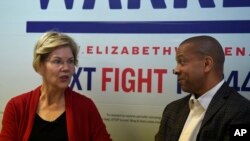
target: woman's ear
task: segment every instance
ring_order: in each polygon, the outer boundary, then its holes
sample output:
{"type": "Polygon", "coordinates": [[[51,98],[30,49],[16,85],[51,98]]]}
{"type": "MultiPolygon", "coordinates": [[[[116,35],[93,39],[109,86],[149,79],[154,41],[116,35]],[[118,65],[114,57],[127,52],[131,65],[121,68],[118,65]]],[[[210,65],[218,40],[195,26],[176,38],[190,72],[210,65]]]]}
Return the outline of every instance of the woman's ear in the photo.
{"type": "Polygon", "coordinates": [[[40,63],[37,68],[37,73],[38,73],[42,76],[43,76],[45,69],[44,63],[40,63]]]}
{"type": "Polygon", "coordinates": [[[205,60],[204,65],[205,69],[203,70],[206,72],[212,71],[211,70],[214,66],[214,62],[212,57],[208,56],[205,56],[205,60]]]}

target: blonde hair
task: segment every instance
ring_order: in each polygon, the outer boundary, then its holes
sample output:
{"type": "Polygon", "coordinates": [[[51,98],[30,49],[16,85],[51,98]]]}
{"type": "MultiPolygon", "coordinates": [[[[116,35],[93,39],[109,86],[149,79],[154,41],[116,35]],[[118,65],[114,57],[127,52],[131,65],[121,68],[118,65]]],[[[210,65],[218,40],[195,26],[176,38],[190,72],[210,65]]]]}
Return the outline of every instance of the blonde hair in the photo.
{"type": "Polygon", "coordinates": [[[50,31],[45,33],[40,37],[35,46],[33,54],[34,58],[33,59],[33,69],[34,67],[35,71],[38,71],[39,66],[47,59],[48,55],[56,49],[63,46],[69,46],[72,51],[74,58],[75,62],[74,63],[77,67],[78,61],[78,52],[79,48],[76,43],[72,38],[65,34],[54,31],[50,31]]]}

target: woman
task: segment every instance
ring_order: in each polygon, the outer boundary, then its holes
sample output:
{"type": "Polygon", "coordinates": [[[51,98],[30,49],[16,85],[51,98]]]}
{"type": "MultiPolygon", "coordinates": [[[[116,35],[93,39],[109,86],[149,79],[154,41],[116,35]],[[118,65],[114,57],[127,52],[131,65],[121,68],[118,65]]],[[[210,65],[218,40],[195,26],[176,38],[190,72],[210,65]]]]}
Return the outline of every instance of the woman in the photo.
{"type": "Polygon", "coordinates": [[[3,123],[0,135],[0,141],[54,141],[109,141],[111,140],[99,113],[94,103],[88,98],[71,90],[68,86],[75,71],[75,67],[77,64],[78,45],[70,37],[64,34],[56,32],[47,32],[39,39],[35,47],[34,52],[33,66],[36,72],[42,76],[42,85],[31,91],[13,98],[7,103],[4,113],[2,123],[3,123]]]}

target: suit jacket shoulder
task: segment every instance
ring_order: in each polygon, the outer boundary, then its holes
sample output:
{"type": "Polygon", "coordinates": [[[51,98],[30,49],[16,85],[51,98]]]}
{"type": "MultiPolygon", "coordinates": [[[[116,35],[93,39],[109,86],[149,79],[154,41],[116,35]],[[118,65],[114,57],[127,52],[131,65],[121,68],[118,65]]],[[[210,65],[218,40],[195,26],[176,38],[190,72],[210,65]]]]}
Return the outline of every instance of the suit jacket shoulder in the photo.
{"type": "Polygon", "coordinates": [[[163,112],[161,121],[158,133],[156,134],[155,139],[157,141],[166,141],[166,139],[170,141],[174,141],[179,139],[179,136],[185,123],[187,117],[189,113],[189,109],[188,102],[191,95],[189,95],[187,96],[172,102],[168,104],[165,108],[163,112]]]}
{"type": "Polygon", "coordinates": [[[218,141],[222,140],[225,141],[230,140],[230,128],[233,126],[250,124],[250,101],[245,98],[238,93],[238,92],[231,88],[225,83],[224,83],[212,99],[207,109],[198,134],[197,140],[203,141],[206,140],[211,140],[218,141]]]}

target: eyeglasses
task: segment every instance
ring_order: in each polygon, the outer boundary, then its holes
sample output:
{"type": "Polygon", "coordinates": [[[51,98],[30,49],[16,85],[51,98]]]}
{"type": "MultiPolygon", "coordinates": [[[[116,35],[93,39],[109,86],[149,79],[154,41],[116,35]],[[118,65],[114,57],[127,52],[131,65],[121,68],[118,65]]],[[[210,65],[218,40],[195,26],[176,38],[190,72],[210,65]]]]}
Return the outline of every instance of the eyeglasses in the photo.
{"type": "Polygon", "coordinates": [[[46,60],[49,62],[53,65],[57,67],[65,66],[64,65],[65,63],[65,61],[67,65],[71,67],[74,67],[75,65],[75,60],[74,59],[70,59],[66,61],[61,60],[62,59],[54,59],[52,60],[46,60]]]}

